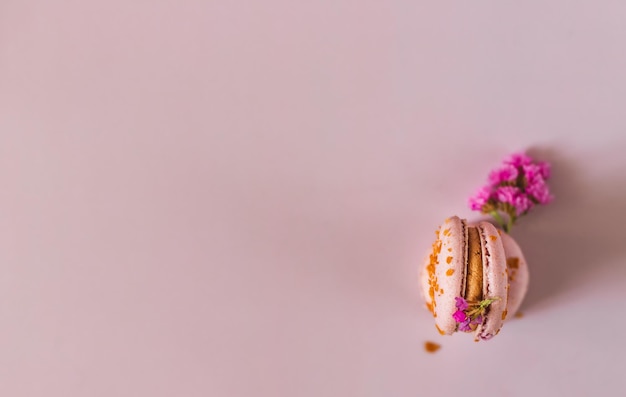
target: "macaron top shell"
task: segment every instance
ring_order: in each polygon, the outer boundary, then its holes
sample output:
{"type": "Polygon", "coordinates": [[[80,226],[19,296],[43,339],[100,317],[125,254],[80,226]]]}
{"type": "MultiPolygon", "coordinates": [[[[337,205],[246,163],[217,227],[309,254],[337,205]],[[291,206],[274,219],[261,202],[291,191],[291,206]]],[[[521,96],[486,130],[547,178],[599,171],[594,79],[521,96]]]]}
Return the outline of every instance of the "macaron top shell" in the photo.
{"type": "Polygon", "coordinates": [[[465,285],[465,265],[467,254],[467,226],[465,221],[453,216],[445,221],[437,232],[437,236],[430,255],[426,260],[425,271],[422,275],[422,284],[427,305],[433,314],[436,326],[440,333],[448,335],[456,332],[457,324],[452,316],[456,310],[455,303],[455,297],[462,296],[465,285]]]}

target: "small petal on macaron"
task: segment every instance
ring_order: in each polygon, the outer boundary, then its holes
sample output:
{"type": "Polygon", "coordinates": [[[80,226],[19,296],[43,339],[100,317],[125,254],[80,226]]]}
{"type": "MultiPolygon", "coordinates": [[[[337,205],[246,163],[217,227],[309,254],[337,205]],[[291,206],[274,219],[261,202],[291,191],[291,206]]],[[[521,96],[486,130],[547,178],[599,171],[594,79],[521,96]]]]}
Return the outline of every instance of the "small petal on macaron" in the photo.
{"type": "Polygon", "coordinates": [[[472,331],[469,318],[465,321],[460,323],[458,329],[460,331],[464,332],[468,332],[472,331]]]}
{"type": "Polygon", "coordinates": [[[464,311],[460,310],[457,310],[452,316],[457,322],[461,323],[467,320],[467,315],[464,311]]]}
{"type": "Polygon", "coordinates": [[[462,311],[467,309],[469,305],[465,299],[461,297],[455,297],[455,305],[457,309],[462,310],[462,311]]]}

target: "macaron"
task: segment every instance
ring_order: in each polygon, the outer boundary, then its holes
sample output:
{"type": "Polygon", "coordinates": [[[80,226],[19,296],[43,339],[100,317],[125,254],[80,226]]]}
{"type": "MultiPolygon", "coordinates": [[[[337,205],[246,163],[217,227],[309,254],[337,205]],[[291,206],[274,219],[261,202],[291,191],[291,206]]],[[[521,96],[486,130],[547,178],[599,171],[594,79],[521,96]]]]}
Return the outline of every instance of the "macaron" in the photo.
{"type": "Polygon", "coordinates": [[[528,287],[528,273],[526,263],[520,248],[511,237],[488,222],[470,224],[465,220],[454,216],[447,219],[437,231],[431,252],[426,259],[420,276],[422,292],[428,309],[434,316],[436,327],[441,335],[449,335],[460,331],[474,333],[475,340],[489,340],[499,332],[505,319],[516,312],[522,301],[528,287]]]}

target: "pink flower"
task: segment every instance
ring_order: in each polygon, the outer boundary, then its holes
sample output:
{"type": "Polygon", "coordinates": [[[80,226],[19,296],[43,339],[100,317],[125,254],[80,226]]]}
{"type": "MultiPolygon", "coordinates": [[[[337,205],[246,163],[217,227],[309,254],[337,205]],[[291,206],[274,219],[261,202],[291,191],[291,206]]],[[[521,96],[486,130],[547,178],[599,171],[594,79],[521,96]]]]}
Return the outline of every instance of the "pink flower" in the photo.
{"type": "Polygon", "coordinates": [[[468,202],[471,209],[477,211],[481,211],[483,207],[488,201],[492,195],[491,186],[485,186],[477,191],[475,195],[469,198],[468,202]]]}
{"type": "Polygon", "coordinates": [[[546,204],[550,202],[553,198],[549,191],[549,189],[543,177],[537,175],[531,182],[530,179],[526,188],[526,193],[530,195],[536,199],[540,204],[546,204]]]}
{"type": "Polygon", "coordinates": [[[455,320],[455,321],[460,323],[464,321],[468,318],[465,312],[461,310],[457,310],[452,316],[455,320]]]}
{"type": "Polygon", "coordinates": [[[549,163],[545,162],[538,162],[537,165],[539,168],[539,172],[542,177],[546,180],[550,178],[551,172],[551,166],[549,163]]]}
{"type": "Polygon", "coordinates": [[[491,214],[504,230],[508,232],[520,216],[525,214],[536,205],[549,203],[553,198],[545,181],[551,176],[550,164],[546,162],[536,162],[529,156],[523,153],[514,153],[504,160],[499,167],[490,172],[487,185],[478,190],[475,195],[469,198],[468,203],[471,209],[491,214]],[[506,214],[506,217],[501,217],[502,213],[506,214]]]}
{"type": "Polygon", "coordinates": [[[521,168],[526,179],[528,183],[531,183],[538,178],[543,178],[542,173],[543,169],[536,164],[526,164],[521,167],[521,168]]]}
{"type": "Polygon", "coordinates": [[[515,167],[518,167],[530,164],[533,162],[532,158],[524,153],[513,153],[506,159],[504,161],[505,164],[509,164],[515,167]]]}
{"type": "Polygon", "coordinates": [[[460,297],[455,297],[455,305],[457,309],[462,310],[466,310],[469,306],[467,302],[464,298],[460,297]]]}
{"type": "Polygon", "coordinates": [[[533,207],[533,203],[528,197],[528,196],[521,191],[520,188],[511,186],[502,186],[497,189],[495,193],[497,200],[503,203],[510,204],[515,210],[515,215],[518,216],[526,212],[533,207]]]}
{"type": "Polygon", "coordinates": [[[534,203],[529,199],[527,195],[523,194],[519,194],[514,198],[514,202],[512,204],[516,211],[516,215],[519,216],[523,214],[529,210],[534,206],[534,203]]]}
{"type": "Polygon", "coordinates": [[[483,317],[482,315],[478,315],[478,316],[471,320],[470,324],[477,325],[481,324],[483,321],[483,317]]]}
{"type": "Polygon", "coordinates": [[[518,175],[518,171],[516,167],[510,164],[504,164],[499,168],[492,171],[489,175],[489,183],[494,186],[502,183],[511,182],[515,181],[518,175]]]}
{"type": "Polygon", "coordinates": [[[516,199],[520,194],[520,189],[516,187],[510,186],[503,186],[498,188],[495,192],[496,197],[499,201],[513,205],[514,205],[516,199]]]}

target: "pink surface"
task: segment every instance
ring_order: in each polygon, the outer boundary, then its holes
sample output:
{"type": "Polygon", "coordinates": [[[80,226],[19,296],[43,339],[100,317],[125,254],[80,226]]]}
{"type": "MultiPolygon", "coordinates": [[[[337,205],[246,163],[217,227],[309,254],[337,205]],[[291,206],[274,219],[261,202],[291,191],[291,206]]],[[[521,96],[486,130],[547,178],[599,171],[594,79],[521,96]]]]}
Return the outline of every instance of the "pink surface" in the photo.
{"type": "Polygon", "coordinates": [[[625,395],[622,379],[626,255],[621,221],[625,219],[626,77],[626,4],[621,1],[358,2],[228,1],[68,1],[3,0],[0,6],[0,383],[3,397],[119,396],[474,396],[625,395]],[[419,297],[418,269],[439,221],[453,213],[472,219],[465,200],[507,152],[525,148],[553,163],[555,203],[528,216],[513,233],[526,254],[532,278],[523,318],[506,324],[506,331],[487,343],[474,343],[463,335],[439,337],[419,297]],[[432,356],[422,349],[426,339],[443,344],[432,356]],[[480,373],[467,370],[469,362],[485,363],[480,373]]]}

